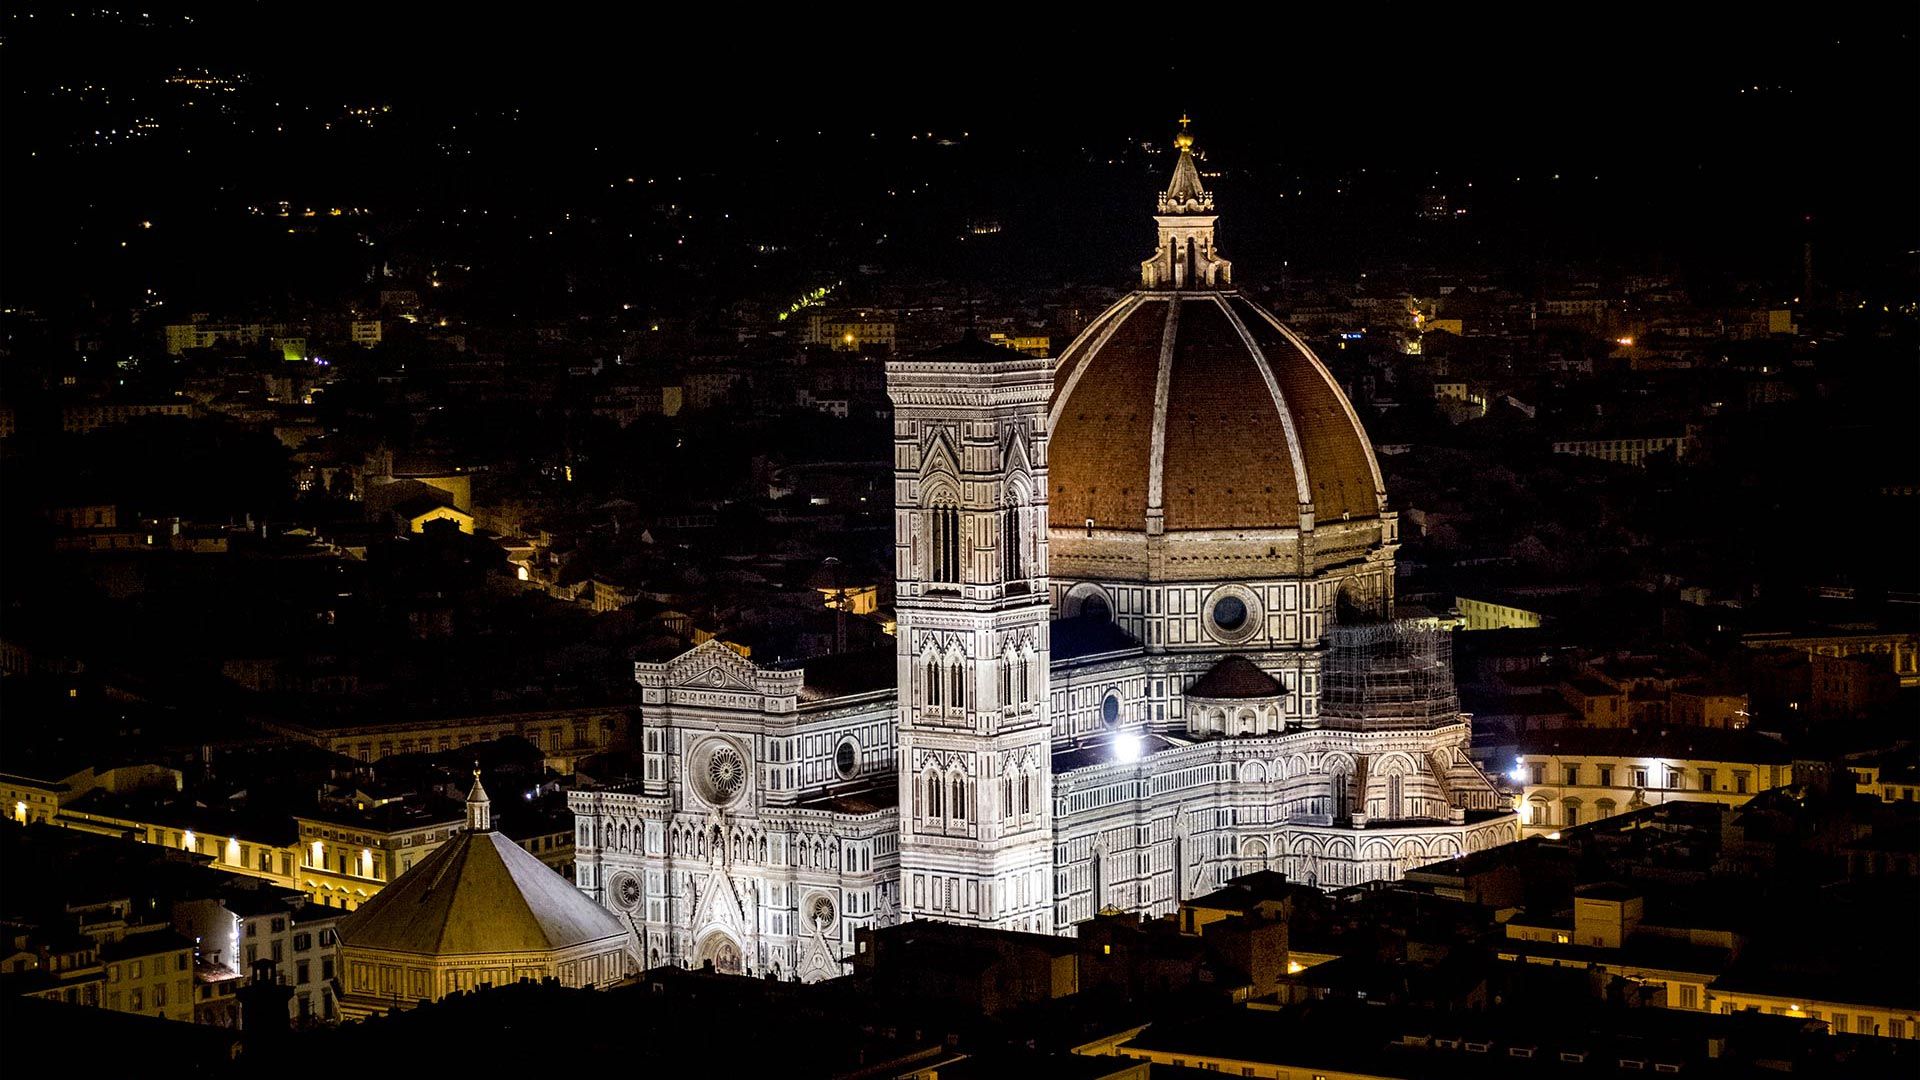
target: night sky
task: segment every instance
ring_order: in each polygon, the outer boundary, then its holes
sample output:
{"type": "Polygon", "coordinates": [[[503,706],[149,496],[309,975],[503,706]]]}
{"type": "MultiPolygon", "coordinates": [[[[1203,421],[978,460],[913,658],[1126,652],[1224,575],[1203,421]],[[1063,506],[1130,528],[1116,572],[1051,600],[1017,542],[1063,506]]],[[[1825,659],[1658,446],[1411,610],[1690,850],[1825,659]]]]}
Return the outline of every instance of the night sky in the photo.
{"type": "MultiPolygon", "coordinates": [[[[1349,16],[1240,17],[1207,11],[1186,21],[1090,13],[1070,21],[983,7],[724,15],[632,10],[611,17],[491,15],[473,7],[408,13],[374,5],[203,5],[161,14],[63,19],[64,9],[21,3],[5,19],[6,171],[13,188],[1,222],[15,249],[4,284],[15,298],[123,300],[165,276],[177,292],[296,291],[365,255],[252,230],[244,209],[281,200],[373,209],[389,243],[465,212],[468,242],[521,264],[712,298],[788,286],[884,253],[888,264],[963,278],[1123,283],[1167,160],[1159,154],[1182,111],[1191,114],[1223,203],[1223,241],[1248,273],[1273,281],[1279,264],[1351,273],[1374,261],[1481,251],[1507,266],[1590,258],[1725,273],[1791,292],[1810,238],[1825,282],[1904,298],[1913,291],[1920,173],[1913,9],[1797,10],[1790,22],[1732,6],[1683,22],[1674,7],[1623,6],[1515,15],[1396,5],[1349,16]],[[72,150],[90,127],[162,111],[155,88],[170,73],[197,68],[246,78],[229,125],[173,121],[140,145],[72,150]],[[1474,212],[1468,235],[1422,236],[1411,211],[1430,186],[1474,212]],[[622,228],[657,203],[692,210],[692,226],[618,245],[622,228]],[[692,274],[649,271],[649,253],[685,237],[706,259],[692,274]],[[952,236],[977,218],[1006,222],[1020,241],[960,249],[952,236]],[[158,219],[172,241],[121,252],[126,221],[158,219]],[[389,106],[377,131],[322,126],[350,106],[389,106]],[[85,109],[48,89],[85,82],[110,88],[112,103],[85,109]],[[735,257],[774,242],[789,258],[735,257]],[[629,175],[653,181],[639,196],[618,186],[629,175]]],[[[514,285],[534,305],[544,288],[529,279],[514,285]]]]}

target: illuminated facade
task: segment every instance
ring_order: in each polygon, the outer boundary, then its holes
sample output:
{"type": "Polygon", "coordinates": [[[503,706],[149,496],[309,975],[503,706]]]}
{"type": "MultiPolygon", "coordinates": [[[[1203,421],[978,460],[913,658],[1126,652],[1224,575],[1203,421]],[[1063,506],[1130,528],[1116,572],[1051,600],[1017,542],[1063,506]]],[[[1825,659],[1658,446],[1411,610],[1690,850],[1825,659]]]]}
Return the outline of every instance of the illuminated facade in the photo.
{"type": "Polygon", "coordinates": [[[460,817],[437,815],[407,803],[395,803],[363,810],[342,810],[295,817],[299,836],[293,886],[307,893],[317,904],[353,911],[443,844],[459,835],[460,817]]]}
{"type": "Polygon", "coordinates": [[[1446,633],[1390,619],[1397,531],[1365,431],[1330,375],[1297,336],[1231,286],[1231,266],[1214,247],[1215,214],[1183,131],[1174,178],[1156,208],[1158,242],[1137,290],[1097,317],[1056,362],[974,340],[887,365],[894,407],[896,650],[854,679],[857,657],[828,657],[795,671],[764,671],[713,642],[664,664],[639,664],[645,778],[627,787],[573,793],[579,884],[643,935],[646,964],[690,964],[810,979],[838,973],[860,927],[920,916],[1007,930],[1062,932],[1106,908],[1163,915],[1239,873],[1270,868],[1312,885],[1353,885],[1518,838],[1516,817],[1466,754],[1469,732],[1454,695],[1446,633]]]}
{"type": "Polygon", "coordinates": [[[1531,733],[1521,743],[1508,778],[1519,791],[1514,800],[1525,835],[1543,834],[1674,800],[1743,804],[1760,792],[1793,783],[1792,756],[1782,743],[1755,732],[1676,728],[1650,734],[1621,729],[1576,729],[1531,733]]]}

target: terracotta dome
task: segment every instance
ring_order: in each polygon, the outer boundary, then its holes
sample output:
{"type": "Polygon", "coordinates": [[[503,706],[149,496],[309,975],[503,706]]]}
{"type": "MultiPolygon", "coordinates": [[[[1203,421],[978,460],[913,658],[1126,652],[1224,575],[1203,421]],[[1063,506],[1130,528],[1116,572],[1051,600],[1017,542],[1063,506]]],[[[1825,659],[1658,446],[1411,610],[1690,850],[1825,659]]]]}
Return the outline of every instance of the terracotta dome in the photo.
{"type": "Polygon", "coordinates": [[[1065,351],[1057,365],[1052,406],[1050,513],[1056,528],[1080,529],[1089,518],[1096,529],[1146,532],[1298,529],[1306,512],[1317,524],[1378,516],[1383,489],[1368,438],[1343,394],[1311,351],[1270,313],[1234,290],[1145,290],[1131,294],[1104,313],[1065,351]]]}
{"type": "Polygon", "coordinates": [[[1232,265],[1216,249],[1214,196],[1205,189],[1184,119],[1173,176],[1157,202],[1155,254],[1141,263],[1141,288],[1106,310],[1060,355],[1050,410],[1050,518],[1056,530],[1089,536],[1270,533],[1380,516],[1385,494],[1370,442],[1344,394],[1308,347],[1267,310],[1232,289],[1232,265]]]}

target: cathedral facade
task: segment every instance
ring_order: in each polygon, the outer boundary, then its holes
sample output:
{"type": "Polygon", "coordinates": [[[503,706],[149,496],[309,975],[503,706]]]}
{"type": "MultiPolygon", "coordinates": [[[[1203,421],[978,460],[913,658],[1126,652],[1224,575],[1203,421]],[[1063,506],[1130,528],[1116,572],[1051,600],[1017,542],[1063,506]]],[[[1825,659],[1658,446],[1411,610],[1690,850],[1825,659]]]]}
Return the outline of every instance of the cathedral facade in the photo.
{"type": "Polygon", "coordinates": [[[640,664],[643,779],[574,795],[578,884],[630,926],[646,964],[690,964],[811,979],[838,974],[859,927],[930,917],[1008,929],[1061,932],[1107,908],[1161,915],[1239,873],[1268,868],[1321,887],[1355,885],[1518,838],[1517,820],[1466,755],[1470,725],[1457,706],[1446,633],[1392,619],[1396,530],[1371,444],[1345,396],[1303,340],[1231,285],[1231,266],[1215,249],[1215,209],[1183,130],[1174,175],[1156,210],[1158,241],[1137,289],[1093,321],[1056,362],[970,341],[887,366],[894,411],[896,647],[892,656],[834,656],[791,670],[763,670],[713,641],[662,664],[640,664]]]}

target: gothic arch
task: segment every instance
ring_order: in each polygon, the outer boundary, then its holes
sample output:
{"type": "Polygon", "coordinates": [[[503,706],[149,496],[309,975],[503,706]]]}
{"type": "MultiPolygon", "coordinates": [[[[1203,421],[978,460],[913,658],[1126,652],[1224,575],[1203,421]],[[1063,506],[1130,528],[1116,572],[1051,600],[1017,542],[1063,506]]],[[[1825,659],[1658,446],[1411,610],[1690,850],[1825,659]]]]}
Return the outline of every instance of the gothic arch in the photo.
{"type": "Polygon", "coordinates": [[[1266,778],[1266,772],[1264,764],[1258,760],[1249,760],[1242,763],[1239,770],[1239,779],[1241,783],[1250,784],[1264,783],[1266,778]]]}
{"type": "Polygon", "coordinates": [[[1413,760],[1407,753],[1395,751],[1378,756],[1369,771],[1382,776],[1398,773],[1403,775],[1415,773],[1417,770],[1413,760]]]}

